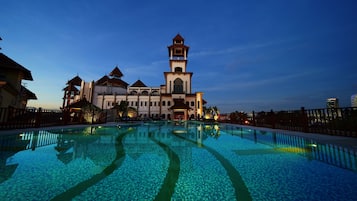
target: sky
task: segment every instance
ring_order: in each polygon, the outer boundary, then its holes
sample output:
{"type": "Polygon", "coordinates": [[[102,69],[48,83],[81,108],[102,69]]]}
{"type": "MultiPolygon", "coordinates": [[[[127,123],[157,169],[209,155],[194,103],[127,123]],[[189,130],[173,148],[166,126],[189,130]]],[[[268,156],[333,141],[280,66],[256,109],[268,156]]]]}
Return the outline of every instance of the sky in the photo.
{"type": "Polygon", "coordinates": [[[149,86],[159,86],[165,83],[163,72],[170,70],[167,46],[172,45],[172,40],[178,33],[184,37],[186,45],[190,46],[187,71],[192,73],[192,92],[203,92],[208,106],[217,106],[222,113],[237,111],[246,111],[293,110],[302,107],[309,109],[326,107],[326,98],[337,97],[341,107],[351,107],[351,95],[357,94],[357,1],[337,0],[251,0],[247,1],[235,0],[216,1],[202,0],[184,0],[180,1],[162,0],[135,0],[96,0],[55,0],[49,1],[29,0],[0,0],[0,46],[3,53],[31,71],[34,81],[23,80],[23,84],[37,96],[38,100],[29,100],[29,106],[51,109],[59,109],[62,105],[63,89],[68,81],[77,75],[86,81],[94,81],[109,74],[117,65],[124,75],[122,79],[131,85],[139,79],[149,86]]]}

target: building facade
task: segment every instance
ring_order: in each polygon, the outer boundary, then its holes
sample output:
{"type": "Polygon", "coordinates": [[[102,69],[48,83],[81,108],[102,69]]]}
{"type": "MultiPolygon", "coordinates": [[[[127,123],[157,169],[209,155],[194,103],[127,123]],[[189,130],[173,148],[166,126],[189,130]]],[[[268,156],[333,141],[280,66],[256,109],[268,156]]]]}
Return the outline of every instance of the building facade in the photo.
{"type": "Polygon", "coordinates": [[[338,98],[329,98],[326,100],[326,104],[327,108],[339,108],[339,102],[338,98]]]}
{"type": "Polygon", "coordinates": [[[28,100],[32,99],[35,100],[37,99],[36,95],[25,87],[22,83],[22,80],[26,80],[33,81],[31,71],[24,67],[2,53],[0,53],[0,108],[5,108],[10,107],[15,108],[22,109],[26,108],[28,100]]]}
{"type": "Polygon", "coordinates": [[[202,92],[192,92],[192,72],[187,71],[189,46],[184,45],[184,38],[178,34],[173,38],[172,45],[168,46],[169,66],[168,71],[164,71],[165,84],[157,87],[151,87],[138,80],[134,83],[131,86],[121,79],[123,75],[118,67],[115,67],[109,76],[105,76],[94,82],[85,82],[78,77],[75,84],[74,79],[66,84],[68,85],[64,90],[63,107],[79,100],[85,98],[91,103],[104,110],[109,110],[122,101],[128,102],[128,107],[133,108],[135,112],[128,113],[130,117],[178,120],[197,119],[202,118],[204,101],[202,92]],[[81,80],[80,88],[78,89],[72,86],[79,85],[77,80],[81,80]]]}
{"type": "Polygon", "coordinates": [[[357,94],[355,94],[351,96],[351,107],[357,107],[357,94]]]}

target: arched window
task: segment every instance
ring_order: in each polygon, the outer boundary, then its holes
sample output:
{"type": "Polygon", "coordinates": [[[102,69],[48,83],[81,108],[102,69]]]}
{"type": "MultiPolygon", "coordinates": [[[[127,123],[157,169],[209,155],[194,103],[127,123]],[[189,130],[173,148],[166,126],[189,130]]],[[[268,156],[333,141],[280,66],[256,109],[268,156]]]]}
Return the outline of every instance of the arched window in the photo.
{"type": "Polygon", "coordinates": [[[179,78],[178,78],[174,80],[174,89],[173,93],[183,93],[183,81],[179,78]]]}
{"type": "Polygon", "coordinates": [[[151,92],[151,95],[155,96],[159,95],[159,92],[156,90],[155,90],[151,92]]]}
{"type": "Polygon", "coordinates": [[[175,67],[175,72],[182,72],[182,68],[180,67],[175,67]]]}
{"type": "Polygon", "coordinates": [[[137,95],[137,91],[132,91],[131,90],[130,95],[137,95]]]}
{"type": "Polygon", "coordinates": [[[148,91],[142,91],[142,93],[140,94],[147,96],[148,95],[148,91]]]}

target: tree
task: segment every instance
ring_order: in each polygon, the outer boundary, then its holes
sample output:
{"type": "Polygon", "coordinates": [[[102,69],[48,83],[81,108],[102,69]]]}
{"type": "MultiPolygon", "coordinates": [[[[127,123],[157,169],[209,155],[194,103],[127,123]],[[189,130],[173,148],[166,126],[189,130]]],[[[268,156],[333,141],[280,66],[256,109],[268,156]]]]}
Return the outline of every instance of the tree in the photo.
{"type": "Polygon", "coordinates": [[[236,123],[243,124],[247,121],[248,121],[248,114],[244,112],[240,112],[236,111],[232,113],[231,112],[230,117],[231,121],[236,123]]]}
{"type": "Polygon", "coordinates": [[[203,110],[205,119],[212,119],[217,120],[218,118],[220,113],[219,110],[216,106],[211,106],[207,108],[205,107],[203,107],[203,110]]]}
{"type": "Polygon", "coordinates": [[[129,103],[126,101],[122,101],[124,100],[120,101],[119,105],[116,103],[114,107],[112,108],[116,109],[116,113],[119,117],[123,117],[128,115],[128,107],[129,103]]]}

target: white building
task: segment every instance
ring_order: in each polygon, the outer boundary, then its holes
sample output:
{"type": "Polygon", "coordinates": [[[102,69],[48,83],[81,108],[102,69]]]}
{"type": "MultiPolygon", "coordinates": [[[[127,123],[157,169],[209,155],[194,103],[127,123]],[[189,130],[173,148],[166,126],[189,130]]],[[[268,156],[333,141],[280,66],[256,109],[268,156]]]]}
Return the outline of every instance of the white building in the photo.
{"type": "Polygon", "coordinates": [[[338,98],[328,98],[326,102],[327,108],[339,108],[339,102],[338,98]]]}
{"type": "Polygon", "coordinates": [[[138,80],[133,84],[129,86],[125,81],[121,80],[122,74],[118,67],[115,67],[109,76],[104,76],[95,82],[89,82],[81,81],[79,90],[72,90],[75,85],[79,86],[77,77],[68,82],[66,87],[64,96],[63,107],[70,105],[71,102],[75,102],[85,98],[91,103],[104,110],[112,109],[115,104],[120,104],[121,101],[127,101],[129,107],[135,108],[136,114],[130,114],[137,117],[146,118],[177,119],[187,120],[188,119],[201,119],[203,112],[203,107],[204,101],[202,92],[192,92],[191,78],[194,73],[187,71],[188,55],[189,47],[184,44],[184,38],[178,34],[173,39],[173,44],[168,46],[169,58],[169,66],[168,71],[164,73],[165,84],[158,87],[150,87],[145,85],[142,81],[138,80]],[[77,84],[73,84],[72,80],[76,80],[77,84]],[[65,103],[67,99],[67,105],[65,103]]]}
{"type": "Polygon", "coordinates": [[[357,107],[357,94],[355,94],[351,96],[351,107],[357,107]]]}

